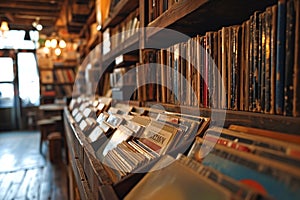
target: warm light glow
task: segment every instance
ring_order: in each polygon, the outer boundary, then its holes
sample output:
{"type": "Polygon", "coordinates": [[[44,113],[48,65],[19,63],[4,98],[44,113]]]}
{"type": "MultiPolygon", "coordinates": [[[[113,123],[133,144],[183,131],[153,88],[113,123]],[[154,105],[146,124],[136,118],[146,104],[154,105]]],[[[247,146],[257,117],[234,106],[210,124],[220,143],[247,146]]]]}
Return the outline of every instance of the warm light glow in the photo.
{"type": "Polygon", "coordinates": [[[9,31],[8,22],[4,21],[2,21],[0,29],[2,30],[0,31],[9,31]]]}
{"type": "Polygon", "coordinates": [[[32,26],[35,27],[39,24],[35,21],[33,23],[32,21],[32,26]]]}
{"type": "Polygon", "coordinates": [[[59,45],[60,48],[65,48],[66,46],[66,42],[64,40],[60,40],[59,45]]]}
{"type": "Polygon", "coordinates": [[[50,53],[50,49],[46,47],[45,48],[44,46],[43,51],[45,54],[49,54],[50,53]]]}
{"type": "Polygon", "coordinates": [[[55,55],[58,56],[61,54],[61,49],[60,48],[56,48],[55,51],[55,55]]]}
{"type": "Polygon", "coordinates": [[[57,44],[57,40],[56,39],[52,39],[51,42],[51,46],[52,48],[56,48],[57,44]]]}
{"type": "Polygon", "coordinates": [[[38,16],[34,22],[32,22],[32,26],[35,28],[36,28],[37,31],[41,31],[43,28],[43,27],[39,22],[40,18],[38,16]]]}
{"type": "Polygon", "coordinates": [[[73,43],[72,48],[72,50],[74,50],[78,48],[78,44],[77,43],[73,43]]]}
{"type": "Polygon", "coordinates": [[[36,27],[37,30],[40,31],[44,28],[43,27],[41,24],[37,24],[36,27]]]}
{"type": "Polygon", "coordinates": [[[47,39],[45,42],[45,47],[50,48],[51,47],[51,43],[50,40],[47,39]]]}

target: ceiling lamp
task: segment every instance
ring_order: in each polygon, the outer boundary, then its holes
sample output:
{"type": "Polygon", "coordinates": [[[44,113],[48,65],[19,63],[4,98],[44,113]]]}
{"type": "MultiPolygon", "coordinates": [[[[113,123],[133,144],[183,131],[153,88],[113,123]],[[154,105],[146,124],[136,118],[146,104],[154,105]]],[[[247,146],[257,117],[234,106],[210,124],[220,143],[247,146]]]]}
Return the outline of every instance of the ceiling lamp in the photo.
{"type": "Polygon", "coordinates": [[[50,53],[50,49],[46,47],[45,48],[44,46],[43,51],[45,54],[49,54],[50,53]]]}
{"type": "Polygon", "coordinates": [[[9,31],[8,22],[6,21],[2,21],[0,29],[2,30],[0,31],[9,31]]]}
{"type": "Polygon", "coordinates": [[[59,43],[59,47],[61,48],[65,48],[66,46],[66,42],[64,40],[60,40],[59,43]]]}
{"type": "Polygon", "coordinates": [[[36,27],[37,30],[40,31],[44,28],[43,27],[41,24],[37,24],[36,27]]]}
{"type": "Polygon", "coordinates": [[[36,28],[37,31],[41,31],[43,28],[43,27],[39,22],[40,18],[38,16],[34,22],[32,22],[32,26],[35,28],[36,28]]]}
{"type": "Polygon", "coordinates": [[[6,33],[9,31],[8,22],[7,21],[3,21],[2,20],[0,29],[2,33],[3,38],[4,37],[6,37],[6,33]]]}
{"type": "Polygon", "coordinates": [[[51,42],[48,38],[45,42],[45,47],[50,48],[51,46],[51,42]]]}
{"type": "Polygon", "coordinates": [[[56,48],[58,41],[57,43],[57,39],[53,38],[54,39],[51,39],[50,43],[51,41],[51,46],[52,48],[56,48]]]}
{"type": "Polygon", "coordinates": [[[55,51],[54,51],[56,56],[59,56],[61,53],[61,49],[60,48],[56,48],[55,51]]]}

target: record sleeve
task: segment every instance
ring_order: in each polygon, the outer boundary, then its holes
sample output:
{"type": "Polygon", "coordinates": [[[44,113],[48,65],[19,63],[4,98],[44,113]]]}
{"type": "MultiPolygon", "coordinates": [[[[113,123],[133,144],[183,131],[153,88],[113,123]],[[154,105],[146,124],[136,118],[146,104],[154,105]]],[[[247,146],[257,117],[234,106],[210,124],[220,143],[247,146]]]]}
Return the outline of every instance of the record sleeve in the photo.
{"type": "Polygon", "coordinates": [[[232,197],[229,191],[225,190],[220,186],[212,181],[209,181],[205,178],[198,174],[192,169],[175,161],[172,157],[168,156],[164,156],[151,170],[151,172],[147,173],[141,181],[129,192],[125,198],[126,200],[135,199],[199,199],[200,193],[202,199],[231,199],[232,197]]]}
{"type": "Polygon", "coordinates": [[[103,130],[98,126],[96,126],[89,135],[88,137],[88,141],[91,143],[96,141],[103,133],[103,130]]]}
{"type": "Polygon", "coordinates": [[[114,148],[120,143],[123,141],[127,140],[133,133],[133,132],[124,126],[122,125],[120,125],[116,131],[113,134],[109,140],[107,144],[106,143],[102,154],[105,156],[109,150],[113,149],[114,148]]]}
{"type": "Polygon", "coordinates": [[[227,176],[246,184],[249,183],[255,183],[257,190],[264,194],[270,195],[272,198],[279,199],[284,199],[288,197],[290,199],[300,199],[300,184],[299,186],[300,177],[299,168],[287,165],[268,159],[263,158],[247,153],[230,149],[217,144],[212,143],[206,140],[205,142],[200,138],[197,137],[195,142],[187,156],[193,158],[204,165],[215,169],[227,176]]]}

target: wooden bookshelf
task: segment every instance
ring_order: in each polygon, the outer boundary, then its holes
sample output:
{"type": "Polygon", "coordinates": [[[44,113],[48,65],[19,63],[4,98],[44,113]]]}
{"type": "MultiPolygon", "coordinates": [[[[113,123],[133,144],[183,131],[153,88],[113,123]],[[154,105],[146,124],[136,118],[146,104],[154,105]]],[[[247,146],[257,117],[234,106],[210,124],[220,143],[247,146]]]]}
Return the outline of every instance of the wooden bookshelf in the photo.
{"type": "MultiPolygon", "coordinates": [[[[253,0],[237,1],[239,0],[197,0],[193,1],[181,0],[170,7],[164,12],[152,21],[148,23],[148,1],[140,0],[121,0],[115,7],[103,24],[102,31],[115,27],[124,20],[128,14],[132,12],[138,7],[139,17],[141,27],[149,27],[154,28],[153,31],[133,35],[106,54],[101,53],[98,59],[89,58],[93,64],[100,68],[107,68],[110,73],[121,65],[115,65],[114,60],[119,56],[135,50],[134,55],[140,59],[134,62],[143,64],[143,51],[137,49],[147,47],[147,43],[155,42],[155,37],[168,37],[168,35],[160,35],[160,31],[154,27],[166,28],[186,34],[191,37],[204,34],[211,31],[219,31],[223,27],[239,25],[246,21],[256,11],[264,11],[267,7],[277,4],[276,0],[257,1],[253,0]]],[[[124,198],[129,191],[138,183],[145,174],[130,174],[117,183],[113,183],[109,178],[102,163],[94,155],[93,149],[82,132],[72,118],[69,111],[65,109],[66,126],[69,126],[68,138],[73,157],[78,160],[74,163],[82,168],[84,175],[80,176],[81,169],[73,167],[77,174],[77,182],[86,182],[89,184],[80,187],[84,189],[83,194],[86,198],[90,198],[84,194],[97,194],[96,198],[107,199],[119,199],[124,198]]],[[[201,108],[187,105],[181,106],[176,104],[164,103],[148,100],[135,99],[133,105],[142,108],[150,108],[159,103],[166,111],[194,115],[199,115],[203,117],[212,117],[211,122],[211,126],[221,126],[226,128],[232,125],[240,125],[280,132],[287,135],[291,138],[298,138],[300,126],[300,117],[295,117],[262,113],[262,112],[230,110],[207,108],[201,108]]],[[[86,52],[93,52],[91,48],[104,38],[91,39],[88,45],[90,49],[85,48],[86,52]]],[[[164,44],[163,48],[167,48],[175,43],[183,42],[187,41],[176,41],[164,44]]],[[[94,19],[94,10],[88,21],[94,19]]],[[[121,101],[113,100],[113,105],[121,101]]],[[[82,30],[79,34],[83,35],[86,30],[82,30]]]]}
{"type": "MultiPolygon", "coordinates": [[[[239,24],[248,19],[251,14],[258,10],[264,10],[268,6],[275,4],[278,1],[274,0],[259,1],[251,0],[242,1],[236,0],[214,0],[210,1],[206,0],[198,0],[194,1],[180,1],[176,3],[170,8],[158,17],[152,21],[146,26],[150,27],[154,27],[167,28],[181,32],[190,36],[194,36],[196,34],[204,34],[205,32],[217,30],[225,26],[231,26],[229,25],[239,24]]],[[[153,31],[148,31],[147,38],[157,34],[158,30],[153,29],[153,31]]]]}
{"type": "Polygon", "coordinates": [[[131,12],[139,5],[139,0],[122,0],[117,3],[117,4],[113,9],[113,11],[109,17],[105,20],[103,26],[103,30],[104,30],[109,27],[112,27],[118,24],[119,23],[131,12]]]}
{"type": "MultiPolygon", "coordinates": [[[[137,170],[142,170],[136,173],[131,173],[126,176],[121,180],[115,183],[114,184],[108,174],[107,170],[102,162],[96,158],[95,151],[91,145],[87,140],[85,135],[80,129],[78,124],[77,124],[69,111],[67,107],[65,107],[64,112],[64,122],[66,137],[69,153],[69,161],[72,167],[75,177],[78,189],[79,189],[81,198],[86,199],[123,199],[128,192],[141,180],[146,173],[144,172],[147,168],[149,170],[158,160],[154,160],[146,165],[137,170]]],[[[139,105],[139,102],[132,101],[129,105],[139,105]]],[[[183,144],[182,148],[186,150],[187,146],[183,144]]]]}
{"type": "Polygon", "coordinates": [[[102,60],[102,64],[103,66],[107,66],[111,64],[115,59],[116,57],[129,52],[136,51],[139,47],[139,35],[137,34],[133,35],[124,43],[121,43],[117,48],[112,50],[107,54],[103,56],[102,60]]]}
{"type": "Polygon", "coordinates": [[[80,37],[85,37],[83,36],[87,33],[85,32],[88,32],[89,26],[96,21],[96,12],[93,6],[91,9],[91,13],[88,18],[85,24],[81,30],[79,34],[80,37]]]}
{"type": "Polygon", "coordinates": [[[66,65],[61,64],[57,65],[55,65],[51,68],[40,68],[39,71],[41,79],[40,80],[40,86],[41,102],[42,104],[47,103],[53,103],[56,98],[72,97],[72,90],[74,82],[76,78],[76,73],[75,75],[76,67],[78,66],[72,65],[74,64],[70,65],[66,63],[66,65]]]}
{"type": "Polygon", "coordinates": [[[68,163],[70,163],[71,168],[75,178],[75,180],[68,180],[72,182],[71,186],[72,185],[79,190],[81,200],[82,199],[92,199],[94,198],[92,193],[89,187],[82,163],[80,163],[79,158],[78,152],[83,149],[82,145],[83,145],[78,135],[73,126],[71,126],[71,122],[69,116],[64,111],[64,124],[66,137],[66,141],[69,155],[68,156],[68,163]]]}

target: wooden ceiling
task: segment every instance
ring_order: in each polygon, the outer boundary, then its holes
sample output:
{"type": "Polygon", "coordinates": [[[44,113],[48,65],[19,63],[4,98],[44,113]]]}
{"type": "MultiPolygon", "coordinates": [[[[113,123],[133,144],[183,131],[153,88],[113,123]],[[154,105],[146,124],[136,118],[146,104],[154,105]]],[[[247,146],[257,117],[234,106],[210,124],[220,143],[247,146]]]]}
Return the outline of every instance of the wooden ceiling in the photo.
{"type": "MultiPolygon", "coordinates": [[[[32,22],[39,18],[39,22],[43,25],[43,29],[40,33],[48,35],[60,28],[67,28],[68,21],[67,12],[70,8],[73,3],[80,4],[87,4],[88,0],[9,0],[5,1],[0,1],[0,21],[7,20],[10,29],[21,30],[33,30],[32,22]]],[[[80,24],[76,22],[77,28],[70,31],[79,32],[80,28],[84,25],[84,18],[80,24]]]]}

